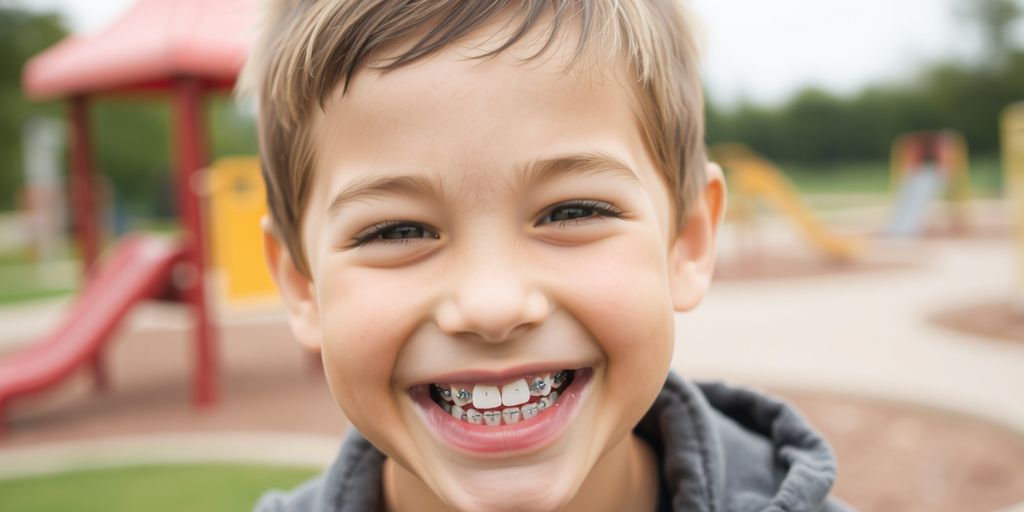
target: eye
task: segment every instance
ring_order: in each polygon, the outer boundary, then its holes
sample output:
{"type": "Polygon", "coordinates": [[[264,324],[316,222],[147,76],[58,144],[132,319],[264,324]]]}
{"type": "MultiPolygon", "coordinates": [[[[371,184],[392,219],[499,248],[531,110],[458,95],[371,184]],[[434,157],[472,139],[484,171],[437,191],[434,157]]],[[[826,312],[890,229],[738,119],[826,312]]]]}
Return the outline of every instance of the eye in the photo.
{"type": "Polygon", "coordinates": [[[440,239],[440,234],[428,227],[418,223],[403,221],[390,221],[371,226],[355,236],[351,248],[376,243],[406,243],[419,239],[440,239]]]}
{"type": "Polygon", "coordinates": [[[610,204],[602,201],[586,200],[579,200],[561,203],[549,208],[548,213],[538,221],[537,225],[552,223],[565,224],[583,221],[592,218],[621,218],[623,213],[610,204]]]}

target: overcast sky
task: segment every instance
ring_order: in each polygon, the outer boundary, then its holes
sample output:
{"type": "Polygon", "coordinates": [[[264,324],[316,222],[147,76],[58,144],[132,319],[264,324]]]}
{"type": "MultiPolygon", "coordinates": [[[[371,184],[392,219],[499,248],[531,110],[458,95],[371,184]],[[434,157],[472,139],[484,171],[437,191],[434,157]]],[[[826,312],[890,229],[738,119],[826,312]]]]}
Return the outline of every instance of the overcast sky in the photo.
{"type": "MultiPolygon", "coordinates": [[[[853,92],[870,83],[908,78],[926,63],[951,57],[976,58],[980,52],[977,35],[957,13],[956,4],[971,0],[690,0],[703,24],[706,35],[704,69],[709,94],[717,103],[732,104],[743,98],[762,103],[784,100],[805,85],[815,85],[841,93],[853,92]]],[[[20,2],[35,8],[60,10],[76,33],[99,30],[133,4],[135,0],[30,0],[20,2]]]]}

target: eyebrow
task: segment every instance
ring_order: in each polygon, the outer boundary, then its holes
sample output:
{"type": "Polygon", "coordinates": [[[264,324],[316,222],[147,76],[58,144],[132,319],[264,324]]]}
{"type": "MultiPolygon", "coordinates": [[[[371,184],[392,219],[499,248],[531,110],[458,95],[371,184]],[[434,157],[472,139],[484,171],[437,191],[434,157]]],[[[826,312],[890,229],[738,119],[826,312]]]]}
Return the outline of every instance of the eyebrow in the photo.
{"type": "Polygon", "coordinates": [[[400,176],[370,177],[356,180],[333,198],[327,210],[329,216],[334,216],[348,204],[375,197],[388,195],[427,196],[441,197],[440,190],[433,181],[421,176],[413,175],[398,175],[400,176]]]}
{"type": "MultiPolygon", "coordinates": [[[[571,176],[606,176],[624,180],[634,183],[639,183],[639,178],[629,166],[614,156],[600,152],[589,152],[538,160],[526,164],[517,176],[518,186],[523,187],[533,184],[548,182],[571,176]]],[[[334,196],[327,209],[328,216],[333,217],[348,204],[374,197],[390,195],[421,196],[442,197],[441,188],[433,181],[419,175],[400,175],[372,178],[357,179],[344,190],[334,196]]]]}
{"type": "Polygon", "coordinates": [[[520,186],[553,181],[561,178],[573,176],[605,176],[618,179],[622,179],[634,183],[639,183],[639,179],[631,167],[619,159],[609,154],[601,152],[587,152],[538,160],[525,165],[524,171],[518,174],[520,186]]]}

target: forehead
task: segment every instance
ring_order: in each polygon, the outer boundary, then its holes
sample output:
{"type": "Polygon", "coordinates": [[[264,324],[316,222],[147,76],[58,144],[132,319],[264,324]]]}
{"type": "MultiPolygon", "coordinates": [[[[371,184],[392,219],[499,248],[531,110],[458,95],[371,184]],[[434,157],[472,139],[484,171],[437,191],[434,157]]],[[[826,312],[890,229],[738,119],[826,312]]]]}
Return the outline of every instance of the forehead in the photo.
{"type": "MultiPolygon", "coordinates": [[[[454,44],[426,58],[385,73],[369,68],[356,74],[343,95],[339,86],[312,122],[317,165],[310,205],[324,205],[349,185],[366,181],[366,175],[420,174],[436,182],[439,188],[461,194],[481,194],[519,184],[516,170],[528,169],[530,162],[578,154],[605,153],[634,169],[653,169],[635,112],[636,98],[624,61],[609,59],[601,65],[589,57],[574,63],[575,49],[569,39],[556,41],[541,55],[531,59],[543,45],[543,38],[529,38],[494,57],[474,58],[493,41],[485,33],[454,44]]],[[[640,180],[662,181],[656,176],[640,174],[640,180]]]]}

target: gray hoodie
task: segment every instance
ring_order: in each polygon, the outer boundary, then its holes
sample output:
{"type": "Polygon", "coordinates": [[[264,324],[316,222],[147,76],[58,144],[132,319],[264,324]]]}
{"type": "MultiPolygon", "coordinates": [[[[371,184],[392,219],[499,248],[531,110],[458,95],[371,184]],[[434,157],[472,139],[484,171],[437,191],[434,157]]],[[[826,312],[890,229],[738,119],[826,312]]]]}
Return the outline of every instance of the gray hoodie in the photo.
{"type": "MultiPolygon", "coordinates": [[[[706,512],[842,512],[850,509],[828,496],[836,474],[835,460],[826,442],[794,410],[784,403],[743,389],[732,388],[716,383],[695,384],[670,374],[662,391],[635,429],[636,433],[651,444],[658,455],[662,482],[658,510],[706,512]]],[[[385,456],[354,430],[344,443],[339,457],[323,474],[289,493],[271,492],[263,496],[255,508],[259,512],[377,512],[382,506],[381,471],[385,456]]]]}

